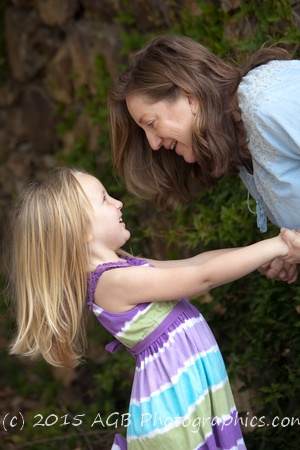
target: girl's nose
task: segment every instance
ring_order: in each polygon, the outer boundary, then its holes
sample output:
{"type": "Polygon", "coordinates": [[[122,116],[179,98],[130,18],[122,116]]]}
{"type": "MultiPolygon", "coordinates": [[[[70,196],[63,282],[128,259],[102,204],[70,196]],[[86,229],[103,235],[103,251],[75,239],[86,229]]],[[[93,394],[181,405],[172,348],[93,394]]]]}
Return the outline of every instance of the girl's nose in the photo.
{"type": "Polygon", "coordinates": [[[123,204],[120,200],[116,199],[113,197],[109,196],[109,200],[110,204],[114,205],[117,209],[121,209],[123,208],[123,204]]]}
{"type": "Polygon", "coordinates": [[[123,207],[123,203],[119,200],[114,200],[116,201],[116,205],[118,209],[122,209],[123,207]]]}

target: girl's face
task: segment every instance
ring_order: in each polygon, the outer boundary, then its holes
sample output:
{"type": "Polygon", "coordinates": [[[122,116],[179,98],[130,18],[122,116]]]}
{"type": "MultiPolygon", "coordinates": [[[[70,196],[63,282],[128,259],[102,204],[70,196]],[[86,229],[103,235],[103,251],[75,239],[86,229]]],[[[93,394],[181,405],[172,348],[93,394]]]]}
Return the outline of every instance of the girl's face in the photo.
{"type": "Polygon", "coordinates": [[[129,95],[126,100],[128,111],[137,125],[143,129],[145,133],[150,146],[154,151],[158,150],[162,147],[169,151],[174,151],[179,155],[183,157],[186,162],[191,163],[197,162],[196,160],[192,145],[192,128],[195,115],[198,109],[198,102],[196,98],[187,94],[181,90],[179,98],[175,102],[159,101],[154,103],[150,101],[148,97],[135,93],[129,95]]]}
{"type": "Polygon", "coordinates": [[[122,202],[111,197],[106,191],[104,187],[98,179],[88,174],[82,173],[75,173],[75,176],[80,184],[91,204],[93,209],[93,213],[91,216],[91,228],[89,231],[88,240],[92,248],[97,250],[97,254],[106,255],[109,250],[115,251],[122,247],[130,237],[130,233],[126,228],[125,224],[122,220],[122,215],[121,210],[123,206],[122,202]]]}

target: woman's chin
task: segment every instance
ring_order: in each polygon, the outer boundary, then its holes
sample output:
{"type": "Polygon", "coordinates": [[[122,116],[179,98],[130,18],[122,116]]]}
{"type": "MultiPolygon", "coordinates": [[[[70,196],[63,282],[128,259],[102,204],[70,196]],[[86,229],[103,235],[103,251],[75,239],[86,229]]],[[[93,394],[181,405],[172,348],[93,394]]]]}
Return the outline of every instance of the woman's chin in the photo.
{"type": "Polygon", "coordinates": [[[198,161],[196,159],[194,155],[194,154],[189,152],[188,154],[186,153],[181,154],[179,153],[175,150],[178,156],[182,157],[185,161],[186,162],[192,164],[198,161]]]}
{"type": "Polygon", "coordinates": [[[192,164],[196,162],[197,162],[195,157],[192,155],[190,156],[182,156],[187,163],[192,164]]]}

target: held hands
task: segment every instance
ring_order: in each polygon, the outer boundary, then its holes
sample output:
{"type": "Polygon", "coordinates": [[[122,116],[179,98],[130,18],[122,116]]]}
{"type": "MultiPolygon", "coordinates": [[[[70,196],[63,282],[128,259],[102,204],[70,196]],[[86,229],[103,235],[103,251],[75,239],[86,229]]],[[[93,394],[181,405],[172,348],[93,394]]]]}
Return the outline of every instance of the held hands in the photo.
{"type": "Polygon", "coordinates": [[[288,245],[289,249],[289,250],[288,254],[284,257],[283,258],[284,260],[290,262],[288,263],[295,264],[300,263],[300,230],[296,231],[294,230],[290,230],[285,228],[281,228],[280,235],[284,242],[288,245]]]}
{"type": "Polygon", "coordinates": [[[293,230],[282,228],[280,234],[281,238],[288,246],[289,250],[286,256],[280,258],[276,258],[267,264],[264,265],[258,270],[262,273],[269,279],[274,279],[278,281],[285,281],[290,284],[296,281],[298,276],[298,265],[300,262],[300,233],[293,230]]]}
{"type": "Polygon", "coordinates": [[[285,281],[290,284],[296,281],[298,277],[298,264],[292,264],[279,258],[276,258],[270,262],[260,267],[258,270],[263,274],[269,279],[273,279],[277,281],[285,281]]]}

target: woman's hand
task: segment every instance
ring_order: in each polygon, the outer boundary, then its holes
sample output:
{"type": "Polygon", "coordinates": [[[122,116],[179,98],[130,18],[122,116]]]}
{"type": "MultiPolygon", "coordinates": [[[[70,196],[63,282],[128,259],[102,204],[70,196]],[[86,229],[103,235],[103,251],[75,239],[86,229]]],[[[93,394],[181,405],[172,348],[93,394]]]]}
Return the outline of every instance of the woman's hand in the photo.
{"type": "Polygon", "coordinates": [[[282,258],[292,264],[299,263],[300,263],[300,233],[299,231],[291,230],[284,228],[282,228],[280,234],[285,243],[287,244],[289,248],[288,254],[282,258]]]}
{"type": "Polygon", "coordinates": [[[264,265],[258,269],[259,271],[264,274],[267,278],[272,279],[279,281],[286,281],[290,284],[296,281],[298,276],[298,272],[300,260],[300,233],[293,230],[282,228],[280,234],[280,235],[283,240],[289,247],[289,251],[287,255],[280,258],[276,258],[269,263],[264,265]]]}
{"type": "Polygon", "coordinates": [[[269,279],[273,279],[279,281],[285,281],[290,284],[296,281],[298,277],[298,272],[299,268],[297,264],[292,264],[280,258],[276,258],[270,262],[260,267],[258,270],[263,274],[269,279]]]}

